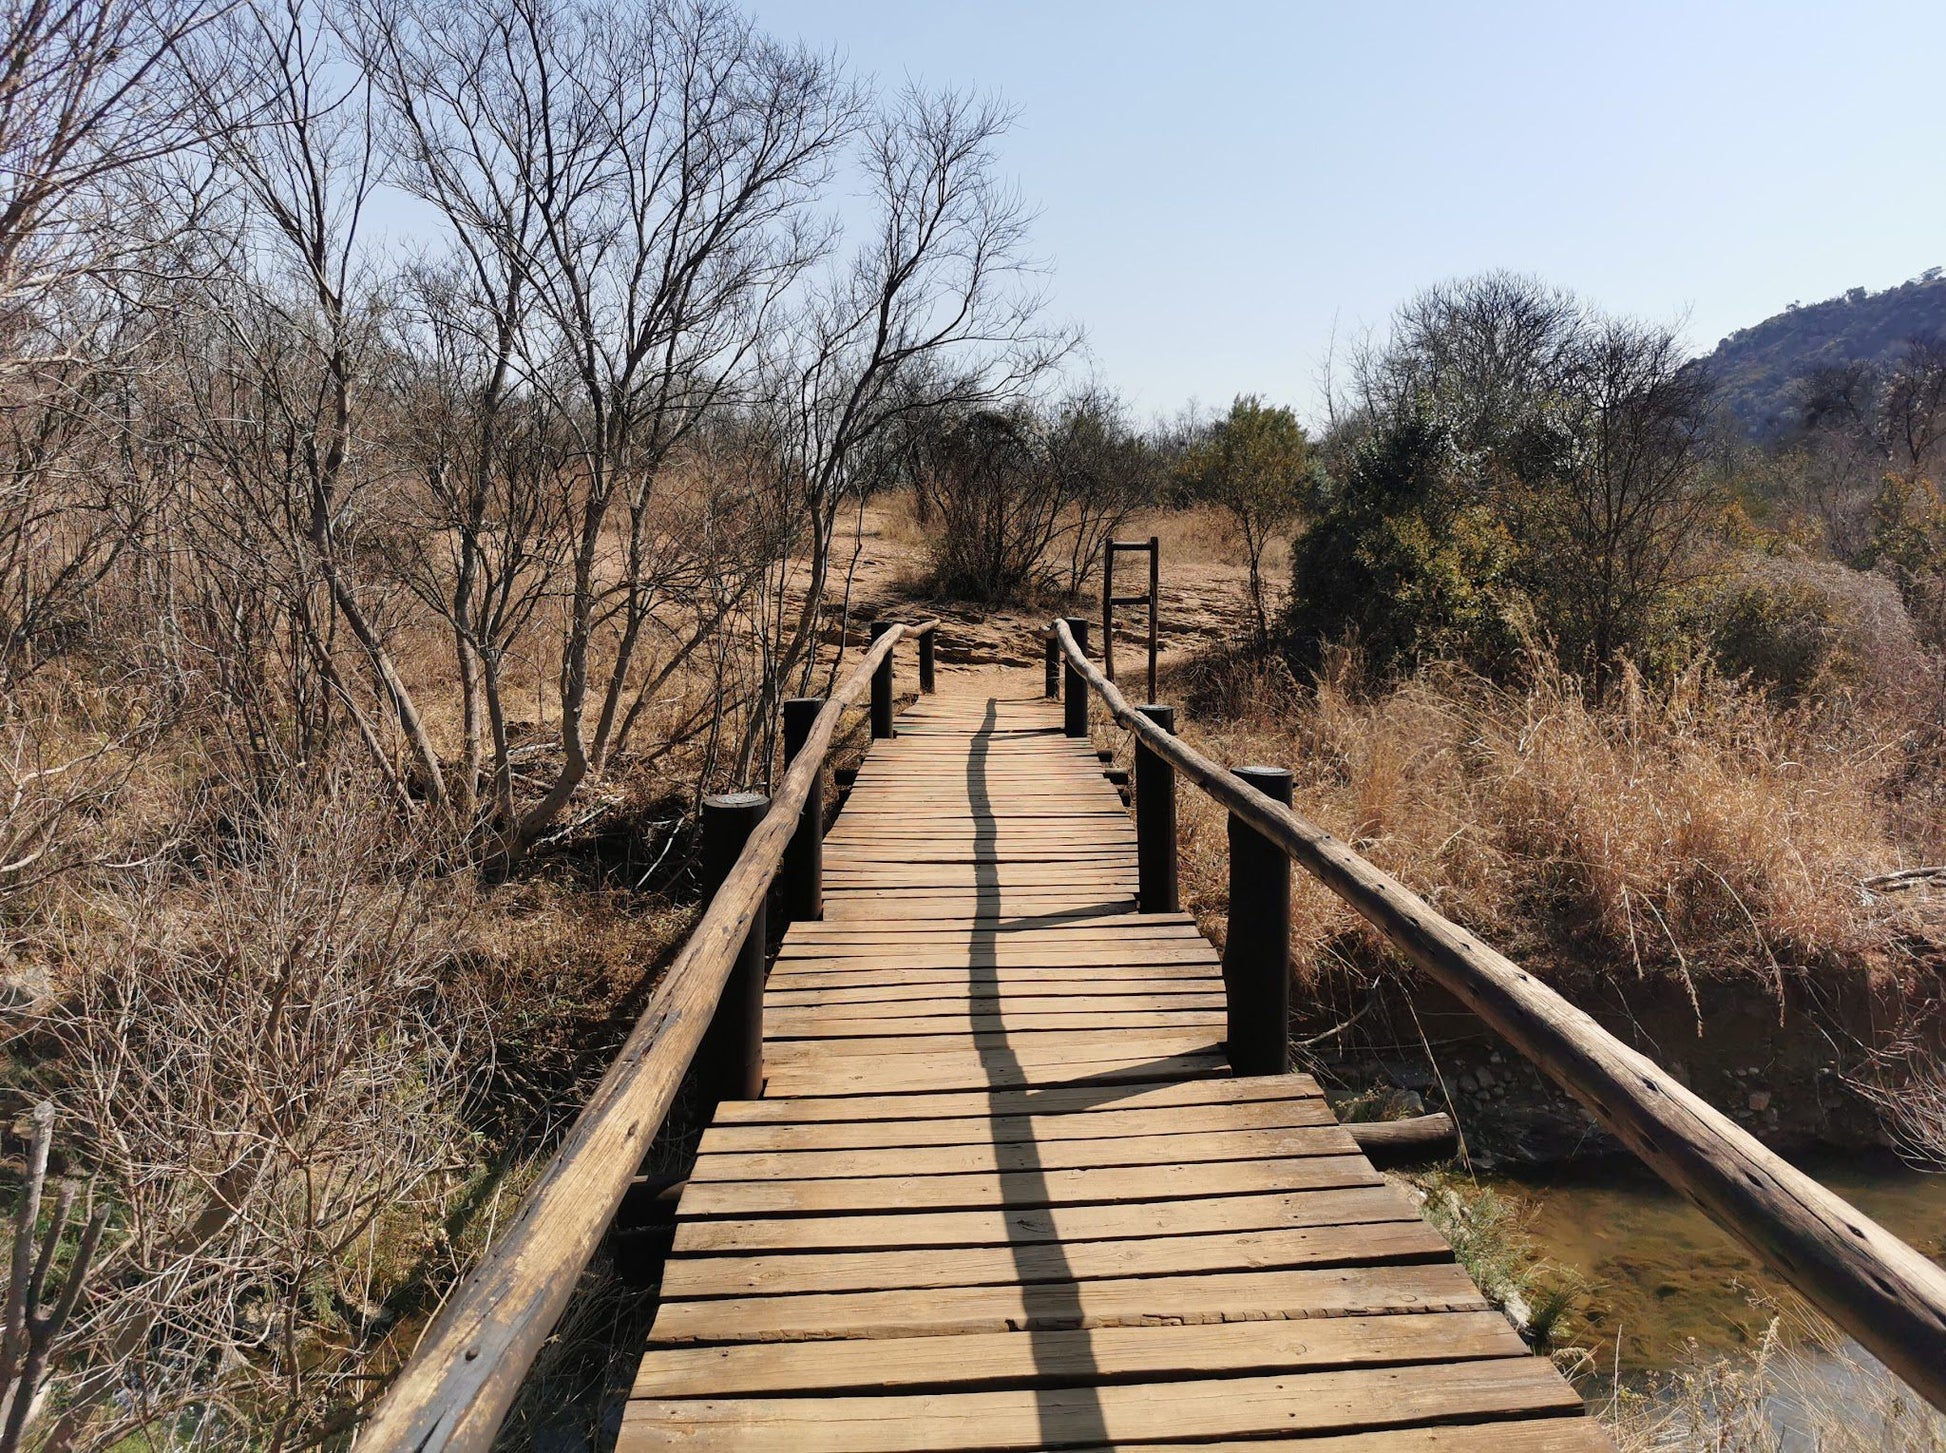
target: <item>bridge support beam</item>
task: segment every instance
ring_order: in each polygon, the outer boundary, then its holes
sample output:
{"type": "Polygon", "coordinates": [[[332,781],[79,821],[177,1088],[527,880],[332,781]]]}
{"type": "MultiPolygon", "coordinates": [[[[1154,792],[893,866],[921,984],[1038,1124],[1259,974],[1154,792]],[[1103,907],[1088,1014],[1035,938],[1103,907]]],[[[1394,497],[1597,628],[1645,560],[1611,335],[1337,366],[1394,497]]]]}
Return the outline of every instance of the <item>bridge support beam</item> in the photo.
{"type": "Polygon", "coordinates": [[[935,691],[935,647],[936,630],[930,629],[920,633],[918,639],[919,692],[932,695],[935,691]]]}
{"type": "Polygon", "coordinates": [[[1061,652],[1058,639],[1050,629],[1045,642],[1045,698],[1054,699],[1061,693],[1061,652]]]}
{"type": "MultiPolygon", "coordinates": [[[[1290,1070],[1289,1022],[1290,1004],[1290,861],[1283,848],[1234,813],[1229,816],[1229,909],[1223,972],[1226,988],[1229,1057],[1235,1073],[1253,1075],[1284,1074],[1290,1070]]],[[[1234,776],[1288,808],[1292,800],[1292,772],[1280,767],[1248,766],[1234,769],[1234,776]]]]}
{"type": "MultiPolygon", "coordinates": [[[[760,1098],[763,1085],[763,997],[765,980],[766,910],[761,897],[698,1054],[704,1084],[713,1100],[760,1098]]],[[[730,875],[748,838],[761,822],[770,803],[762,793],[744,792],[707,796],[702,803],[702,870],[706,889],[712,897],[730,875]]]]}
{"type": "MultiPolygon", "coordinates": [[[[787,922],[822,919],[823,766],[805,800],[795,832],[785,852],[780,872],[783,914],[787,922]]],[[[790,698],[783,702],[784,755],[786,767],[794,761],[808,736],[826,698],[790,698]]]]}
{"type": "MultiPolygon", "coordinates": [[[[1089,686],[1085,677],[1070,663],[1066,663],[1064,687],[1065,734],[1071,738],[1087,739],[1089,733],[1089,686]]],[[[1064,618],[1076,645],[1083,654],[1087,653],[1089,623],[1085,618],[1064,618]]],[[[1053,648],[1058,651],[1058,640],[1053,648]]]]}
{"type": "MultiPolygon", "coordinates": [[[[1179,909],[1175,770],[1172,764],[1152,750],[1138,736],[1134,750],[1135,815],[1138,852],[1138,907],[1142,913],[1176,913],[1179,909]]],[[[1173,734],[1175,719],[1174,707],[1149,703],[1135,708],[1142,716],[1173,734]]]]}
{"type": "MultiPolygon", "coordinates": [[[[873,739],[888,739],[894,736],[893,652],[889,652],[872,677],[870,704],[870,734],[873,739]]],[[[892,628],[892,623],[880,621],[871,623],[870,638],[874,643],[892,628]]]]}

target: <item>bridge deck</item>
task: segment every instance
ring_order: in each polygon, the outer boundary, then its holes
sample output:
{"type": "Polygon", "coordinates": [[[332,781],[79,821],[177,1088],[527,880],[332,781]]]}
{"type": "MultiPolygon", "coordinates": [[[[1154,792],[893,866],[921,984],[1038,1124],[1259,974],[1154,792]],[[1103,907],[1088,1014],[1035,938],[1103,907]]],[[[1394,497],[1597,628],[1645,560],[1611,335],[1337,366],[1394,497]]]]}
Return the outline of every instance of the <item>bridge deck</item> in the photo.
{"type": "Polygon", "coordinates": [[[1408,1201],[1369,1166],[1308,1079],[1228,1076],[1220,961],[1187,915],[1136,915],[1133,828],[1089,747],[1061,736],[1058,709],[1038,699],[928,697],[872,753],[826,845],[826,918],[789,929],[766,991],[766,1099],[721,1106],[684,1193],[658,1314],[625,1417],[619,1446],[821,1450],[1093,1448],[1297,1438],[1319,1453],[1412,1449],[1507,1453],[1608,1448],[1569,1386],[1492,1311],[1408,1201]]]}

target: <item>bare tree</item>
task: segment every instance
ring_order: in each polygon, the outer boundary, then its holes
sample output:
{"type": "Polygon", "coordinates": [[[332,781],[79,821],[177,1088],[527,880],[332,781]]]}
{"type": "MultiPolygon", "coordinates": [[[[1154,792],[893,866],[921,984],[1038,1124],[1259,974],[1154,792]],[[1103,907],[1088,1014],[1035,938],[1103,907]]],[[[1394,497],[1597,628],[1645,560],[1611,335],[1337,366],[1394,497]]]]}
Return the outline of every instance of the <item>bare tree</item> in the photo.
{"type": "Polygon", "coordinates": [[[0,1453],[15,1453],[42,1392],[54,1349],[66,1331],[87,1278],[110,1213],[107,1204],[92,1204],[66,1267],[60,1294],[49,1302],[49,1277],[59,1255],[79,1188],[70,1178],[61,1182],[50,1223],[43,1233],[40,1221],[56,1115],[51,1102],[42,1101],[31,1114],[32,1130],[21,1191],[14,1217],[12,1253],[0,1325],[0,1453]]]}
{"type": "Polygon", "coordinates": [[[1045,324],[1036,268],[1025,247],[1031,214],[999,177],[997,147],[1012,118],[998,103],[968,95],[906,89],[862,128],[862,166],[875,211],[847,267],[819,287],[782,340],[769,367],[768,435],[777,453],[777,487],[801,509],[809,576],[797,584],[794,613],[781,578],[771,585],[777,648],[767,706],[788,689],[807,690],[834,577],[833,549],[840,512],[897,473],[903,431],[925,417],[986,407],[1013,398],[1073,347],[1073,334],[1045,324]]]}
{"type": "Polygon", "coordinates": [[[1087,388],[1057,403],[1050,425],[1047,448],[1069,504],[1063,528],[1066,563],[1064,584],[1067,592],[1078,593],[1087,579],[1100,569],[1105,545],[1136,510],[1155,501],[1160,489],[1162,468],[1159,457],[1130,425],[1121,402],[1101,388],[1087,388]]]}
{"type": "Polygon", "coordinates": [[[717,594],[723,561],[688,550],[691,539],[663,529],[664,468],[685,440],[743,387],[766,326],[823,247],[826,234],[807,209],[851,123],[851,90],[828,59],[772,42],[724,4],[656,3],[619,12],[548,0],[509,0],[474,11],[433,13],[373,4],[362,13],[360,35],[404,136],[409,185],[441,211],[469,278],[495,386],[544,392],[573,442],[559,683],[561,762],[550,786],[501,828],[504,853],[517,858],[559,817],[583,780],[602,772],[628,712],[638,651],[671,609],[691,614],[690,641],[718,629],[722,612],[687,608],[717,594]]]}
{"type": "Polygon", "coordinates": [[[109,210],[113,182],[128,172],[179,150],[196,134],[190,94],[170,73],[183,64],[185,45],[222,7],[207,0],[26,0],[8,7],[0,40],[0,317],[16,344],[0,355],[10,366],[35,353],[18,345],[39,298],[62,283],[125,258],[128,244],[146,239],[109,210]]]}
{"type": "Polygon", "coordinates": [[[1428,287],[1398,308],[1383,344],[1367,342],[1354,350],[1350,363],[1354,398],[1365,415],[1394,417],[1436,403],[1461,445],[1467,449],[1505,448],[1526,426],[1536,405],[1566,376],[1585,323],[1585,309],[1571,293],[1524,274],[1496,271],[1428,287]]]}
{"type": "Polygon", "coordinates": [[[1704,471],[1711,390],[1707,375],[1686,363],[1679,339],[1671,329],[1606,318],[1590,324],[1574,343],[1563,378],[1550,394],[1545,422],[1557,438],[1548,465],[1536,465],[1537,447],[1528,449],[1524,475],[1512,483],[1515,521],[1526,548],[1527,571],[1547,605],[1546,617],[1569,660],[1589,666],[1597,690],[1624,654],[1647,640],[1655,613],[1670,591],[1695,576],[1702,526],[1717,499],[1704,471]]]}

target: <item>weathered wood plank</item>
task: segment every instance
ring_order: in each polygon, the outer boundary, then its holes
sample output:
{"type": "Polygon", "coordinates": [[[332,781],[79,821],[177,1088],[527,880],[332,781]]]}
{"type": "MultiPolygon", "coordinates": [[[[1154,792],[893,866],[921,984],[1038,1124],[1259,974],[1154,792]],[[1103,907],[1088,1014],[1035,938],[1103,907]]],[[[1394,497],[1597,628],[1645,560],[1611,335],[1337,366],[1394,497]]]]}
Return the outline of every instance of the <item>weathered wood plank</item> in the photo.
{"type": "Polygon", "coordinates": [[[663,1302],[650,1334],[655,1341],[675,1341],[920,1336],[946,1333],[1075,1328],[1166,1322],[1244,1321],[1319,1316],[1368,1315],[1400,1311],[1477,1310],[1488,1305],[1462,1270],[1452,1264],[1407,1264],[1336,1268],[1155,1276],[1070,1283],[964,1287],[663,1302]]]}
{"type": "Polygon", "coordinates": [[[819,1212],[1040,1206],[1169,1199],[1197,1195],[1233,1195],[1377,1184],[1382,1180],[1361,1155],[1352,1153],[1277,1160],[1125,1167],[1097,1167],[1026,1172],[809,1179],[794,1181],[728,1182],[691,1181],[680,1207],[685,1215],[741,1216],[819,1212]]]}
{"type": "Polygon", "coordinates": [[[982,1334],[874,1341],[748,1343],[706,1348],[654,1347],[644,1357],[633,1389],[636,1397],[681,1398],[764,1394],[1062,1386],[1091,1383],[1101,1378],[1167,1380],[1213,1374],[1291,1372],[1314,1368],[1424,1362],[1427,1347],[1437,1347],[1445,1361],[1526,1356],[1525,1346],[1498,1312],[1402,1313],[1373,1317],[1095,1329],[1087,1331],[982,1334]]]}
{"type": "Polygon", "coordinates": [[[1215,1131],[1182,1138],[1146,1135],[1107,1139],[993,1142],[931,1147],[849,1148],[747,1151],[706,1147],[688,1177],[692,1185],[702,1181],[748,1181],[1017,1172],[1294,1159],[1322,1155],[1343,1156],[1357,1153],[1352,1137],[1341,1125],[1270,1130],[1215,1131]]]}
{"type": "Polygon", "coordinates": [[[1312,1266],[1450,1260],[1451,1254],[1442,1238],[1421,1220],[1388,1223],[1216,1233],[1197,1236],[996,1247],[815,1254],[677,1257],[666,1266],[660,1292],[663,1301],[719,1297],[1098,1280],[1134,1276],[1296,1268],[1312,1266]]]}
{"type": "Polygon", "coordinates": [[[1145,1202],[1116,1202],[1049,1207],[990,1207],[967,1211],[883,1211],[809,1215],[767,1214],[745,1218],[687,1219],[678,1223],[674,1250],[684,1253],[1026,1245],[1055,1239],[1069,1244],[1092,1240],[1156,1238],[1260,1229],[1417,1220],[1417,1210],[1389,1184],[1380,1183],[1273,1194],[1194,1196],[1145,1202]]]}
{"type": "Polygon", "coordinates": [[[1094,1387],[858,1397],[639,1400],[630,1404],[627,1419],[656,1423],[659,1435],[692,1447],[791,1449],[791,1453],[927,1453],[931,1450],[1060,1448],[1092,1443],[1120,1446],[1146,1439],[1199,1440],[1346,1432],[1481,1420],[1517,1414],[1566,1416],[1579,1412],[1579,1400],[1550,1366],[1536,1359],[1506,1358],[1389,1368],[1362,1368],[1163,1383],[1105,1383],[1094,1387]]]}

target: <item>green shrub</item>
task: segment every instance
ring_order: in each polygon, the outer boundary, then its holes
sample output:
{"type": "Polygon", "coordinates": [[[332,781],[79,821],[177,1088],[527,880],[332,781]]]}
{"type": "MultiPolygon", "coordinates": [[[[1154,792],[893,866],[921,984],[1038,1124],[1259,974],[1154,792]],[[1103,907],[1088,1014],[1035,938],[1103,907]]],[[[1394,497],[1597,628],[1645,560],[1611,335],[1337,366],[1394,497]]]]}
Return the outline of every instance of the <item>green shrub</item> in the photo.
{"type": "Polygon", "coordinates": [[[1425,410],[1387,423],[1356,443],[1325,509],[1293,544],[1292,592],[1285,622],[1289,654],[1298,669],[1314,670],[1327,644],[1354,637],[1372,669],[1383,676],[1401,673],[1424,659],[1451,658],[1488,670],[1504,661],[1519,644],[1518,622],[1529,614],[1525,597],[1511,582],[1516,546],[1495,511],[1466,482],[1475,476],[1445,421],[1425,410]]]}

